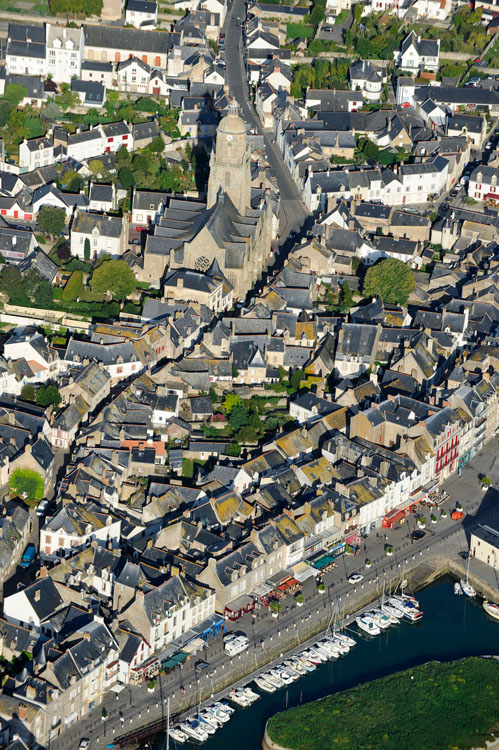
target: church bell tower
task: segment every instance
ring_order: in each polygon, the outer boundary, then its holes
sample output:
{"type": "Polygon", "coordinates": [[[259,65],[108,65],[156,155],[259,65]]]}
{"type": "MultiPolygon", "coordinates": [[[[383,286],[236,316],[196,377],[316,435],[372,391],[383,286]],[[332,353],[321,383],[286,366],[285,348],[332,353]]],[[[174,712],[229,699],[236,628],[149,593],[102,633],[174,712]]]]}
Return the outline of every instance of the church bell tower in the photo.
{"type": "Polygon", "coordinates": [[[245,123],[240,115],[239,105],[234,99],[229,106],[227,115],[222,119],[217,131],[216,149],[211,153],[207,203],[208,209],[216,203],[220,188],[229,196],[239,213],[243,215],[250,206],[251,186],[250,159],[250,148],[248,142],[245,123]]]}

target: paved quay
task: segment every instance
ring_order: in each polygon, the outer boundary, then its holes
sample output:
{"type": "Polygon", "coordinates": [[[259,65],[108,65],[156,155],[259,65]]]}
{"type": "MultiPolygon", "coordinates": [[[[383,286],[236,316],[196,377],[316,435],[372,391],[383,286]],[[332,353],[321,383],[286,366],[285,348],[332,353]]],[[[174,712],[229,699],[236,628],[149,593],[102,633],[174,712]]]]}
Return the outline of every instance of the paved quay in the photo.
{"type": "MultiPolygon", "coordinates": [[[[365,541],[367,550],[359,555],[339,557],[337,567],[325,574],[326,593],[321,594],[312,580],[306,581],[303,588],[306,603],[299,609],[290,596],[276,619],[266,609],[253,616],[249,613],[234,624],[228,623],[228,630],[245,632],[252,642],[248,651],[232,659],[224,653],[222,636],[213,639],[202,652],[168,675],[161,675],[154,693],[149,693],[145,686],[125,689],[115,698],[111,695],[105,698],[103,704],[108,710],[108,719],[102,722],[100,705],[84,720],[50,743],[49,750],[72,750],[77,748],[81,737],[88,737],[96,747],[104,747],[132,730],[166,719],[166,699],[170,697],[172,717],[188,710],[239,681],[247,682],[252,674],[285,652],[300,647],[330,624],[338,607],[342,613],[355,612],[377,596],[383,584],[399,582],[402,577],[408,578],[411,588],[425,583],[446,570],[447,562],[457,574],[465,569],[458,552],[467,549],[471,530],[479,523],[486,523],[498,515],[499,463],[496,459],[498,442],[495,437],[463,470],[461,476],[452,477],[443,487],[451,497],[442,507],[451,510],[459,500],[467,514],[462,522],[451,521],[450,516],[427,528],[425,538],[411,542],[410,535],[417,522],[413,516],[401,527],[387,531],[375,532],[365,541]],[[194,664],[201,657],[210,664],[210,669],[200,675],[194,671],[194,664]],[[481,491],[479,477],[484,474],[491,478],[493,484],[485,494],[481,491]],[[347,582],[348,576],[359,571],[365,579],[354,587],[347,582]],[[384,552],[386,542],[394,547],[395,554],[388,558],[384,552]],[[364,566],[367,557],[372,563],[371,569],[364,566]]],[[[496,573],[490,568],[475,561],[471,565],[472,581],[480,591],[480,579],[493,590],[499,590],[496,573]]]]}

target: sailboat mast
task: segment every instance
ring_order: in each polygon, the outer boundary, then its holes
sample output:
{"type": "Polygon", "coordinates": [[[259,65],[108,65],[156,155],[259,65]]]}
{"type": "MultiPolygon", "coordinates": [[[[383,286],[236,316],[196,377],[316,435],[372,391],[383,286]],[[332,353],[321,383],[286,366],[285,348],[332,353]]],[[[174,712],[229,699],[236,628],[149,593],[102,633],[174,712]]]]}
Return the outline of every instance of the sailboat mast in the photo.
{"type": "Polygon", "coordinates": [[[166,746],[165,750],[169,750],[169,739],[170,717],[170,697],[168,697],[167,702],[167,718],[166,739],[166,746]]]}

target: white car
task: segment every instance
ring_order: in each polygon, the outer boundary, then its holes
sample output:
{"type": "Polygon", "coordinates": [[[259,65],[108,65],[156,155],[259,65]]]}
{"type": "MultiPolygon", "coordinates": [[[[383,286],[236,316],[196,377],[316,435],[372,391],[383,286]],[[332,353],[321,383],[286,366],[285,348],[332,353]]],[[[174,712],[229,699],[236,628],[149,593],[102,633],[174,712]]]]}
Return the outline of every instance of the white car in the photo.
{"type": "Polygon", "coordinates": [[[79,745],[79,750],[85,750],[89,747],[91,743],[90,739],[86,738],[82,738],[79,745]]]}
{"type": "Polygon", "coordinates": [[[348,582],[352,584],[356,584],[362,581],[364,577],[360,574],[353,574],[348,578],[348,582]]]}

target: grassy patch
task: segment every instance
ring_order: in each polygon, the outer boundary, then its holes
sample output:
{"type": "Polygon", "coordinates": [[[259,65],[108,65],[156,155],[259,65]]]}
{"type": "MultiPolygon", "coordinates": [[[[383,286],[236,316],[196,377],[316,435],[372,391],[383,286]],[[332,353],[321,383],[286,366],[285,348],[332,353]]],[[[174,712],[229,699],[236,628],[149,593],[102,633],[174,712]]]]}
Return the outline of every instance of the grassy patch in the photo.
{"type": "Polygon", "coordinates": [[[11,493],[25,499],[25,501],[38,501],[42,499],[44,491],[44,481],[42,476],[38,473],[32,470],[26,469],[16,469],[12,474],[10,478],[10,487],[11,493]]]}
{"type": "Polygon", "coordinates": [[[433,662],[364,684],[321,700],[276,715],[269,720],[268,729],[270,739],[291,750],[328,750],[332,748],[382,748],[386,750],[420,750],[425,747],[434,750],[460,750],[483,747],[489,731],[497,723],[497,707],[499,703],[499,664],[493,659],[472,658],[441,664],[433,662]]]}
{"type": "Polygon", "coordinates": [[[286,35],[287,39],[295,39],[300,37],[305,38],[312,38],[314,34],[314,28],[310,25],[299,23],[287,23],[287,33],[286,35]]]}
{"type": "Polygon", "coordinates": [[[184,477],[188,478],[192,478],[193,474],[194,464],[192,459],[186,458],[182,458],[182,473],[184,477]]]}

